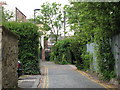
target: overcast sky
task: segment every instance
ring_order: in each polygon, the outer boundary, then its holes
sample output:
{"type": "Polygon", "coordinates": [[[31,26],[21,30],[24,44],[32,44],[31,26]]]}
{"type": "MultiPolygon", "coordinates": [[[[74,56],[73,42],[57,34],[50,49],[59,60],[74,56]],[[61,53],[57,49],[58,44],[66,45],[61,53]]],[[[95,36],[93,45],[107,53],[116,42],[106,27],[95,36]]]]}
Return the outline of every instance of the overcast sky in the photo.
{"type": "Polygon", "coordinates": [[[5,1],[8,5],[9,6],[13,8],[16,7],[22,11],[27,17],[28,18],[32,18],[33,16],[34,11],[32,10],[36,9],[39,9],[42,4],[46,2],[50,2],[50,3],[54,2],[61,3],[63,5],[68,4],[68,0],[0,0],[1,1],[5,1]]]}

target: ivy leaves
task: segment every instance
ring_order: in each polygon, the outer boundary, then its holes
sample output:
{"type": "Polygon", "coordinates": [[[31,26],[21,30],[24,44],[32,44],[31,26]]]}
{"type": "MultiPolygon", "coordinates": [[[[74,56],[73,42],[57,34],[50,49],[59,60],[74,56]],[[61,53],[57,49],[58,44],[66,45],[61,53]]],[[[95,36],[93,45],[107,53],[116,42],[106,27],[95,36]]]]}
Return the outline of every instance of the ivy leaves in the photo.
{"type": "MultiPolygon", "coordinates": [[[[84,47],[87,43],[91,43],[93,42],[97,44],[97,48],[96,52],[99,65],[99,68],[100,72],[104,77],[105,78],[109,79],[115,76],[114,69],[115,64],[115,60],[111,51],[111,47],[109,41],[110,38],[115,35],[119,33],[120,33],[119,29],[120,25],[118,22],[120,21],[120,6],[118,6],[120,3],[112,2],[102,2],[104,3],[98,2],[72,2],[71,5],[66,5],[64,8],[64,9],[66,12],[67,22],[70,26],[70,29],[74,31],[75,33],[74,32],[75,37],[79,38],[78,40],[84,47]],[[108,73],[111,73],[111,75],[108,75],[108,73]],[[106,64],[103,64],[104,63],[106,64]],[[108,71],[110,72],[107,72],[108,71]]],[[[83,55],[84,57],[84,52],[87,52],[84,50],[85,49],[81,47],[83,55]]]]}

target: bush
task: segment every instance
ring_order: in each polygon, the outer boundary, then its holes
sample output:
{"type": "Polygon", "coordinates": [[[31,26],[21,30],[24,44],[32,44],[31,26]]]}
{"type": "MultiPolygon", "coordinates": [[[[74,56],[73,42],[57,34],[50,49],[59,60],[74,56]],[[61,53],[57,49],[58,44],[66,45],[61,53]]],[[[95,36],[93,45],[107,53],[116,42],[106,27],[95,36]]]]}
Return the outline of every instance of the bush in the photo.
{"type": "Polygon", "coordinates": [[[58,41],[52,48],[52,50],[50,59],[51,61],[55,61],[55,63],[64,64],[69,64],[67,63],[75,64],[77,61],[81,63],[82,62],[81,59],[80,54],[81,56],[80,48],[79,50],[80,43],[77,42],[77,40],[75,40],[75,37],[70,37],[68,38],[67,38],[63,40],[58,41]]]}
{"type": "Polygon", "coordinates": [[[55,63],[64,64],[70,63],[71,62],[70,59],[68,61],[68,58],[70,58],[70,55],[68,53],[70,52],[69,48],[70,46],[70,42],[68,38],[57,42],[54,46],[53,48],[52,46],[52,50],[50,59],[51,61],[55,61],[55,63]]]}
{"type": "Polygon", "coordinates": [[[39,71],[39,63],[38,59],[39,45],[38,46],[39,42],[39,38],[38,27],[35,25],[31,23],[21,22],[23,23],[11,22],[7,22],[3,24],[4,26],[13,32],[20,36],[19,41],[18,48],[19,46],[19,53],[18,57],[21,62],[22,62],[24,70],[25,73],[32,74],[37,74],[41,73],[39,71]]]}
{"type": "Polygon", "coordinates": [[[52,48],[51,57],[50,56],[51,61],[55,61],[55,63],[62,64],[67,64],[69,63],[74,64],[76,65],[78,69],[87,70],[91,69],[90,68],[90,60],[92,60],[92,57],[90,57],[90,54],[86,52],[86,43],[84,43],[84,44],[80,42],[79,38],[75,37],[70,37],[68,38],[64,38],[66,39],[57,42],[52,48]]]}

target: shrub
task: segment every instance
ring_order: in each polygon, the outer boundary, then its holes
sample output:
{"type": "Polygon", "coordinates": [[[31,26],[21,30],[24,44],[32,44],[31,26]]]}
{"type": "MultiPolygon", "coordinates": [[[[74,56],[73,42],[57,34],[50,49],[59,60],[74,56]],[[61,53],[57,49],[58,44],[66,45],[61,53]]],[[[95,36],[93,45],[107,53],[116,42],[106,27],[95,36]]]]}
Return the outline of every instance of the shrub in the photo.
{"type": "Polygon", "coordinates": [[[86,52],[86,43],[82,44],[84,43],[80,42],[82,40],[78,40],[81,38],[73,37],[68,37],[70,38],[66,38],[63,40],[58,41],[52,48],[51,57],[50,56],[51,61],[55,61],[55,63],[62,64],[67,64],[69,63],[74,64],[76,65],[78,69],[87,70],[91,69],[90,68],[90,62],[92,59],[92,57],[90,57],[90,54],[86,52]]]}
{"type": "Polygon", "coordinates": [[[55,61],[55,63],[63,64],[67,64],[70,63],[75,64],[76,62],[76,61],[81,63],[82,62],[81,59],[80,54],[81,56],[80,48],[79,50],[80,42],[79,44],[77,40],[75,40],[75,37],[70,37],[68,38],[67,38],[63,40],[58,41],[52,48],[52,50],[50,59],[51,61],[55,61]]]}
{"type": "Polygon", "coordinates": [[[70,60],[67,59],[71,56],[68,54],[70,51],[68,48],[70,47],[70,43],[69,39],[63,39],[65,40],[58,41],[54,46],[53,48],[52,46],[52,50],[50,60],[52,60],[56,62],[54,63],[65,64],[70,63],[70,60]]]}

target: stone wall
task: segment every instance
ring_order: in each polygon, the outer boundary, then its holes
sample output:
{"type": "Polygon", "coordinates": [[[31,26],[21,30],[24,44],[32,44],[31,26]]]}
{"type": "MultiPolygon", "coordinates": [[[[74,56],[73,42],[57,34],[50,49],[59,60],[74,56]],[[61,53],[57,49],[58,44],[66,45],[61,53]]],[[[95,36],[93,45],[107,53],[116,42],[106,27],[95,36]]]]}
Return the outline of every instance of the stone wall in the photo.
{"type": "Polygon", "coordinates": [[[17,69],[18,53],[18,36],[13,33],[2,26],[0,26],[0,84],[2,87],[3,88],[12,88],[17,87],[18,78],[17,73],[17,69]]]}

